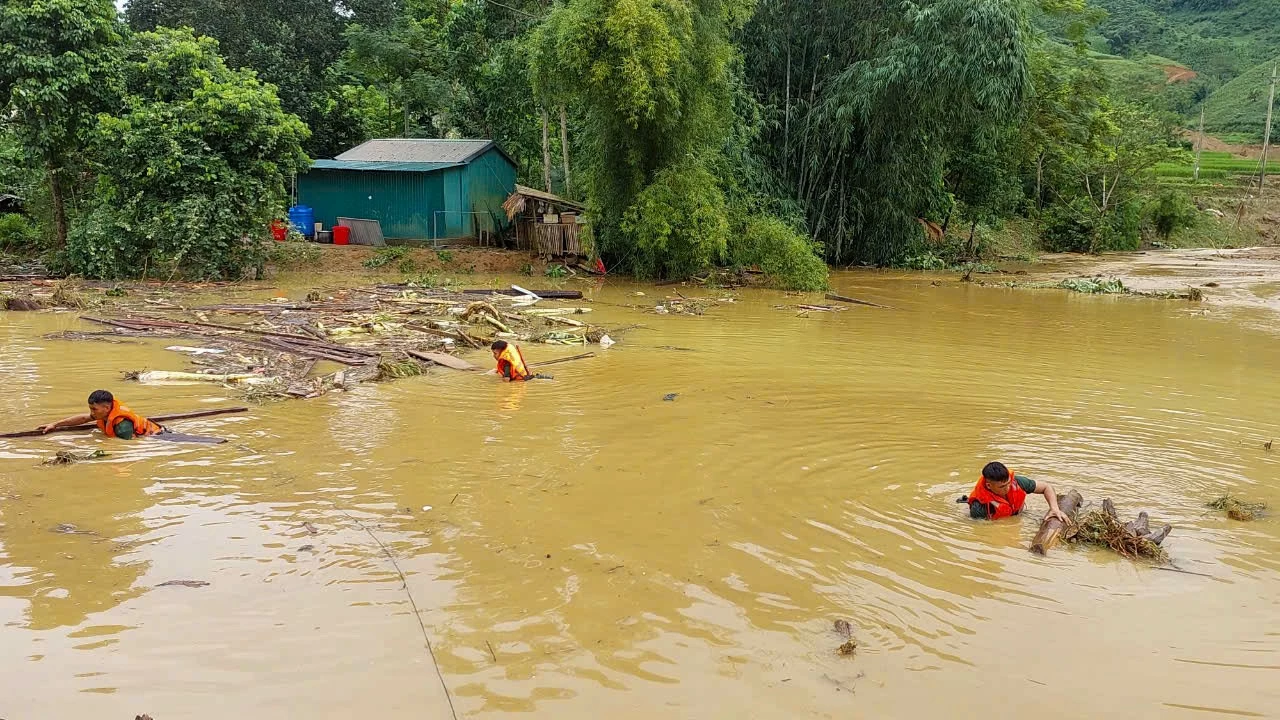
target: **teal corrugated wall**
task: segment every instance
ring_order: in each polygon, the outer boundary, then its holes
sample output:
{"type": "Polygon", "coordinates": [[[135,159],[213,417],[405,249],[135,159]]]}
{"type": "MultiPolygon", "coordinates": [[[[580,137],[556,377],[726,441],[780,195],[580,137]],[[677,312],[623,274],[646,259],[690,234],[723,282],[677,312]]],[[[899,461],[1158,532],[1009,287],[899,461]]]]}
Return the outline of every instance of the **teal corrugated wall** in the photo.
{"type": "Polygon", "coordinates": [[[490,150],[466,166],[465,211],[476,214],[467,215],[473,222],[470,235],[481,229],[492,232],[510,226],[501,205],[515,189],[516,169],[497,149],[490,150]]]}
{"type": "Polygon", "coordinates": [[[466,166],[427,173],[314,169],[298,177],[298,204],[312,206],[317,221],[329,228],[335,225],[338,217],[374,219],[380,222],[385,237],[392,239],[416,239],[473,237],[477,229],[494,230],[509,225],[500,205],[514,189],[515,169],[497,150],[491,150],[466,166]]]}

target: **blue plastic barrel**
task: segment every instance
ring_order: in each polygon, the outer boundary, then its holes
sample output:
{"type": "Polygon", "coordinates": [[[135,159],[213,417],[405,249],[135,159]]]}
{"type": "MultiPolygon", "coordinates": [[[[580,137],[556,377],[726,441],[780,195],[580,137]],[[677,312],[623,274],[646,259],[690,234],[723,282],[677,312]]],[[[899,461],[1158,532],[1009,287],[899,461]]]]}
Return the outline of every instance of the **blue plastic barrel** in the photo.
{"type": "Polygon", "coordinates": [[[314,210],[310,206],[302,205],[298,205],[288,209],[288,217],[295,230],[305,237],[310,238],[314,236],[314,210]]]}

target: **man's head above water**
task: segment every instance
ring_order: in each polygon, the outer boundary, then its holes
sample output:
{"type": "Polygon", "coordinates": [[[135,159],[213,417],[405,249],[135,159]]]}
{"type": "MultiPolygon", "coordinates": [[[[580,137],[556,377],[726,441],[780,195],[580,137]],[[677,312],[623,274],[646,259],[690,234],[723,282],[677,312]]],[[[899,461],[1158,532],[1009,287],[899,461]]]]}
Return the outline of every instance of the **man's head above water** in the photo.
{"type": "Polygon", "coordinates": [[[1011,480],[1011,475],[1007,467],[1003,464],[999,462],[989,462],[982,470],[982,476],[988,489],[997,494],[1003,495],[1007,491],[1011,480]]]}
{"type": "Polygon", "coordinates": [[[114,402],[114,397],[109,391],[103,390],[96,390],[90,394],[88,398],[89,414],[95,421],[104,419],[109,415],[114,402]]]}

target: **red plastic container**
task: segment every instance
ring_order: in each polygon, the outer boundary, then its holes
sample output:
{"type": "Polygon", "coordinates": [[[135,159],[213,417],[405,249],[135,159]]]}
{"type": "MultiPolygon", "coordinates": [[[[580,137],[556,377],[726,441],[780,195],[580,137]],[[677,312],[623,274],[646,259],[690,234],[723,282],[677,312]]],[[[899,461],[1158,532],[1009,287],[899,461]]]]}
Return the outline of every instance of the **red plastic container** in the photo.
{"type": "Polygon", "coordinates": [[[282,242],[286,240],[287,234],[287,225],[282,221],[277,219],[272,222],[270,226],[271,233],[275,241],[282,242]]]}
{"type": "Polygon", "coordinates": [[[345,226],[333,226],[332,231],[333,245],[348,245],[350,237],[350,228],[345,226]]]}

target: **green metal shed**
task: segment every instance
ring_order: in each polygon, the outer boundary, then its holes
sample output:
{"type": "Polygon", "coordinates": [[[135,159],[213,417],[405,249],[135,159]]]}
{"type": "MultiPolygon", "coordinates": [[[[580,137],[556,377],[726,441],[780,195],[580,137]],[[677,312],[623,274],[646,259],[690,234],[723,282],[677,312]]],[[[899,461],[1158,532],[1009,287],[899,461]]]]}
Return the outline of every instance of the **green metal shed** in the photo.
{"type": "Polygon", "coordinates": [[[378,220],[385,237],[392,239],[444,239],[476,237],[480,231],[492,233],[510,225],[501,204],[515,189],[516,163],[491,140],[402,139],[375,139],[364,143],[330,160],[314,160],[310,171],[298,177],[298,204],[312,206],[316,220],[327,228],[335,226],[339,217],[378,220]]]}

